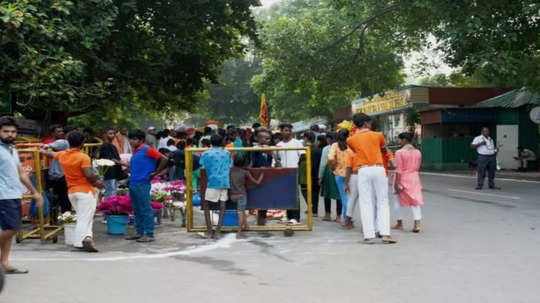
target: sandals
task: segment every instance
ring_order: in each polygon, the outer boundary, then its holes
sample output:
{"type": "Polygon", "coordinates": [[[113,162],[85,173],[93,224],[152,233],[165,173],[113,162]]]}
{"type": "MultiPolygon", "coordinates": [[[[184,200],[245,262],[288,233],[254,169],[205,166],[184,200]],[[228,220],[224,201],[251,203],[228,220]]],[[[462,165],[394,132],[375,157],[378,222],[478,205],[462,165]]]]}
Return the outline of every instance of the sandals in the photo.
{"type": "Polygon", "coordinates": [[[369,239],[364,239],[362,242],[363,244],[372,245],[376,243],[376,240],[373,238],[369,239]]]}
{"type": "Polygon", "coordinates": [[[393,244],[397,243],[397,240],[394,239],[389,236],[383,236],[382,239],[382,243],[385,244],[393,244]]]}
{"type": "Polygon", "coordinates": [[[92,239],[89,238],[83,241],[83,249],[88,252],[93,253],[97,253],[98,251],[92,239]]]}
{"type": "Polygon", "coordinates": [[[30,272],[26,269],[23,269],[12,268],[8,269],[4,269],[4,273],[7,274],[27,274],[30,272]]]}
{"type": "Polygon", "coordinates": [[[149,237],[145,235],[140,238],[141,239],[136,240],[136,242],[141,243],[147,243],[155,241],[153,237],[149,237]]]}
{"type": "Polygon", "coordinates": [[[125,237],[125,240],[138,240],[143,237],[141,236],[143,235],[136,235],[132,236],[129,236],[125,237]]]}

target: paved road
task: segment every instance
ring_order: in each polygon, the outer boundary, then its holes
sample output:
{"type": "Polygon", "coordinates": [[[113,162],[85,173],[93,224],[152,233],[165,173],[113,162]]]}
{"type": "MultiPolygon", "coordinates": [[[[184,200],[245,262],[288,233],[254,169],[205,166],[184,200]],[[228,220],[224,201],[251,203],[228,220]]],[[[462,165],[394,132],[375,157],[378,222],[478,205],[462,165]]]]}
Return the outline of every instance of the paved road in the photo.
{"type": "MultiPolygon", "coordinates": [[[[98,302],[277,302],[438,302],[539,302],[540,260],[540,183],[509,181],[500,181],[503,191],[473,191],[474,180],[466,177],[423,175],[426,202],[422,233],[398,232],[394,234],[400,243],[392,246],[379,245],[369,246],[360,244],[361,236],[359,229],[348,231],[341,230],[334,224],[316,219],[314,232],[297,233],[293,238],[284,238],[281,233],[274,233],[269,238],[255,233],[247,240],[236,241],[231,234],[217,242],[204,240],[170,225],[160,227],[158,241],[150,245],[141,245],[102,235],[96,241],[105,252],[92,255],[70,252],[60,244],[40,245],[32,241],[16,246],[13,262],[29,267],[30,275],[10,276],[0,302],[18,303],[33,302],[77,303],[98,302]]],[[[103,233],[103,227],[98,225],[98,233],[103,233]]],[[[409,213],[407,228],[412,225],[409,213]]]]}

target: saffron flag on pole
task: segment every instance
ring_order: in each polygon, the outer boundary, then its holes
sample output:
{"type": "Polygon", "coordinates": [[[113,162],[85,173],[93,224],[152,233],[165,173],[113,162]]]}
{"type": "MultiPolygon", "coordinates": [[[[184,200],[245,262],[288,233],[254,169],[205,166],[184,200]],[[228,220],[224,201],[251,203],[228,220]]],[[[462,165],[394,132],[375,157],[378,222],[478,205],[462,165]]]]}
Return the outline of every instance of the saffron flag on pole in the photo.
{"type": "Polygon", "coordinates": [[[266,98],[265,94],[263,94],[261,98],[261,104],[260,108],[259,119],[266,128],[269,128],[270,119],[268,109],[266,98]]]}

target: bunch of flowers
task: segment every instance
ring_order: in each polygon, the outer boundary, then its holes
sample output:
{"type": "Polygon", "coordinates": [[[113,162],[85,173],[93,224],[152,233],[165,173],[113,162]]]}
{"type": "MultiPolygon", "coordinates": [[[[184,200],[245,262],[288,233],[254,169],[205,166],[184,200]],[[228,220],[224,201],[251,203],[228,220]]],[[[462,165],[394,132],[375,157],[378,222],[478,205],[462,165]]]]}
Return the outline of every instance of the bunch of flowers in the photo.
{"type": "MultiPolygon", "coordinates": [[[[130,196],[112,196],[101,202],[97,207],[97,211],[103,211],[107,215],[128,215],[133,213],[133,209],[130,200],[130,196]]],[[[163,203],[151,202],[151,206],[154,210],[163,208],[163,203]]]]}
{"type": "Polygon", "coordinates": [[[161,191],[151,192],[151,201],[162,203],[164,203],[168,200],[170,200],[174,198],[173,196],[169,195],[169,193],[167,192],[161,191]]]}
{"type": "Polygon", "coordinates": [[[97,207],[97,211],[103,211],[107,215],[130,215],[133,211],[129,196],[111,196],[100,203],[97,207]]]}
{"type": "Polygon", "coordinates": [[[185,200],[185,194],[186,188],[184,180],[176,180],[178,181],[167,182],[159,181],[161,182],[156,181],[152,183],[151,196],[152,201],[162,203],[168,208],[182,207],[185,200]]]}
{"type": "Polygon", "coordinates": [[[92,161],[92,165],[94,169],[96,169],[99,176],[103,178],[109,168],[114,166],[117,164],[113,161],[108,159],[96,159],[92,161]]]}
{"type": "Polygon", "coordinates": [[[76,214],[69,211],[68,211],[58,216],[58,221],[63,224],[77,223],[77,218],[76,214]]]}
{"type": "Polygon", "coordinates": [[[169,183],[169,186],[163,188],[164,191],[168,192],[177,200],[185,200],[185,194],[186,190],[185,181],[181,180],[177,180],[169,183]]]}

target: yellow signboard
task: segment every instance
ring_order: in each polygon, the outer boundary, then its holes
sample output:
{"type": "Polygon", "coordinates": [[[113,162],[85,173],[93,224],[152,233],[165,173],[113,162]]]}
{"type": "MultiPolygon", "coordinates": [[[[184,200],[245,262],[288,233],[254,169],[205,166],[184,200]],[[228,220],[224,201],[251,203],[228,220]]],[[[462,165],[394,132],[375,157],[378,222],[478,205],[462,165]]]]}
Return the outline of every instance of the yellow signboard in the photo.
{"type": "Polygon", "coordinates": [[[389,111],[397,108],[405,106],[410,98],[410,90],[404,90],[402,91],[396,91],[390,92],[382,96],[377,96],[370,99],[367,99],[362,102],[353,105],[353,113],[361,112],[367,114],[389,111]]]}

